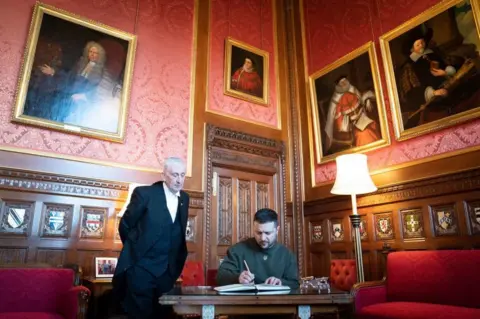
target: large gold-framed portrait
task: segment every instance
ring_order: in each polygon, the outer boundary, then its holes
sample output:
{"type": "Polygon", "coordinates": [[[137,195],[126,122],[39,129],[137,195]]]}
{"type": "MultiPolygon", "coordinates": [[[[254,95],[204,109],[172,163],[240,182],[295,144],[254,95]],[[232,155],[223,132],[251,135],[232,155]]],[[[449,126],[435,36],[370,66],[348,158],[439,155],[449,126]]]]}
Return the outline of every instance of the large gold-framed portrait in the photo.
{"type": "Polygon", "coordinates": [[[368,42],[333,63],[318,71],[309,77],[311,100],[311,107],[316,159],[317,164],[333,160],[340,154],[369,151],[390,144],[385,109],[381,87],[375,50],[373,42],[368,42]]]}
{"type": "Polygon", "coordinates": [[[380,41],[387,80],[396,136],[397,140],[405,140],[473,119],[480,115],[480,41],[479,33],[480,0],[445,0],[386,34],[380,37],[380,41]]]}
{"type": "Polygon", "coordinates": [[[54,7],[37,2],[34,10],[20,75],[12,121],[37,126],[118,142],[124,142],[129,99],[136,46],[136,36],[87,19],[54,7]]]}
{"type": "Polygon", "coordinates": [[[269,57],[268,52],[257,48],[229,37],[227,37],[225,45],[225,53],[224,94],[250,102],[266,106],[268,105],[268,89],[269,67],[269,57]]]}

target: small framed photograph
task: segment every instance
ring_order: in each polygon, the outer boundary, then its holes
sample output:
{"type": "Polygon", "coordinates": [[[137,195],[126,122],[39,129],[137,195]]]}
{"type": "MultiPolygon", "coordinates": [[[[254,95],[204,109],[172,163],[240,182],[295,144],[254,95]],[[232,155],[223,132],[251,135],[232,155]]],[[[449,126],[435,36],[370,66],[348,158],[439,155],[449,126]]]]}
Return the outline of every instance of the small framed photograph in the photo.
{"type": "Polygon", "coordinates": [[[118,258],[114,257],[95,257],[95,277],[98,278],[112,278],[115,272],[115,271],[117,264],[118,258]]]}

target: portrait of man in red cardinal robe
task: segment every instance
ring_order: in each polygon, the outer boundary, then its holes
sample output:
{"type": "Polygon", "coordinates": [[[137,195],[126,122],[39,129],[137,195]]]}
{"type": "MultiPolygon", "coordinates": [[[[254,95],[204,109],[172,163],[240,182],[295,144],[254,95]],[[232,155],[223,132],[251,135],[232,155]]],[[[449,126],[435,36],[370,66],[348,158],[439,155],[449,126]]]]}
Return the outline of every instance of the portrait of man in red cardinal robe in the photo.
{"type": "Polygon", "coordinates": [[[320,70],[310,76],[310,84],[312,92],[312,104],[313,124],[315,136],[317,163],[331,160],[341,153],[363,151],[388,145],[390,141],[388,135],[384,103],[382,97],[376,59],[372,43],[368,43],[320,70]]]}
{"type": "Polygon", "coordinates": [[[226,43],[225,66],[225,94],[254,103],[268,105],[268,52],[262,50],[245,43],[227,37],[226,43]]]}
{"type": "Polygon", "coordinates": [[[236,70],[232,77],[231,82],[231,88],[239,91],[253,95],[258,97],[262,97],[263,85],[262,80],[256,70],[254,61],[250,58],[246,57],[242,66],[236,70]]]}

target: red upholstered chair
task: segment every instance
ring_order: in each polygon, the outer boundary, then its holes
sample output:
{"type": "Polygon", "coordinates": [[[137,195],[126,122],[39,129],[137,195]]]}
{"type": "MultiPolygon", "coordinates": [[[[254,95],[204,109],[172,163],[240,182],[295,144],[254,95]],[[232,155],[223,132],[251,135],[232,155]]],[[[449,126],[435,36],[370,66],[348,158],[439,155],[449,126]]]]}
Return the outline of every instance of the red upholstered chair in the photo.
{"type": "Polygon", "coordinates": [[[208,269],[207,272],[207,286],[211,286],[213,287],[217,286],[216,278],[218,270],[219,269],[208,269]]]}
{"type": "Polygon", "coordinates": [[[45,319],[49,318],[62,319],[73,319],[84,318],[86,314],[88,298],[91,292],[85,287],[77,284],[77,275],[73,269],[61,268],[55,268],[49,265],[29,265],[25,264],[18,268],[8,265],[0,267],[0,318],[5,319],[11,318],[20,319],[45,319]]]}
{"type": "Polygon", "coordinates": [[[182,282],[182,286],[205,286],[205,279],[203,263],[202,261],[187,260],[181,275],[180,274],[180,278],[182,282]]]}
{"type": "Polygon", "coordinates": [[[329,277],[331,286],[341,290],[349,291],[352,287],[357,281],[356,268],[356,264],[354,259],[337,259],[331,260],[330,279],[329,277]]]}

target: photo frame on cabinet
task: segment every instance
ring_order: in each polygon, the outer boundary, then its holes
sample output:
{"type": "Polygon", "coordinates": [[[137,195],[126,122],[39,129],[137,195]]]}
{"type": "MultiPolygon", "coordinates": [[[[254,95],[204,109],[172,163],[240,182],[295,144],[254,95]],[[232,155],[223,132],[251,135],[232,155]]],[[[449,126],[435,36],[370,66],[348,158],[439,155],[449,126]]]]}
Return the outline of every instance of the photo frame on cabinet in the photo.
{"type": "Polygon", "coordinates": [[[118,258],[114,257],[95,257],[95,277],[98,278],[113,278],[117,264],[118,260],[118,258]]]}
{"type": "Polygon", "coordinates": [[[314,136],[313,140],[317,164],[333,160],[339,155],[349,153],[364,152],[379,148],[390,144],[383,96],[381,88],[375,49],[373,42],[369,42],[331,64],[311,75],[309,79],[311,98],[311,110],[314,136]]]}
{"type": "Polygon", "coordinates": [[[380,41],[386,76],[396,138],[400,140],[404,140],[442,129],[480,116],[480,36],[479,32],[480,0],[445,0],[380,37],[380,41]]]}
{"type": "Polygon", "coordinates": [[[268,107],[269,59],[268,52],[254,47],[250,45],[228,37],[225,44],[224,94],[268,107]]]}
{"type": "Polygon", "coordinates": [[[48,128],[65,132],[123,143],[125,136],[127,115],[136,46],[136,36],[48,5],[36,3],[23,60],[12,119],[13,122],[48,128]]]}

